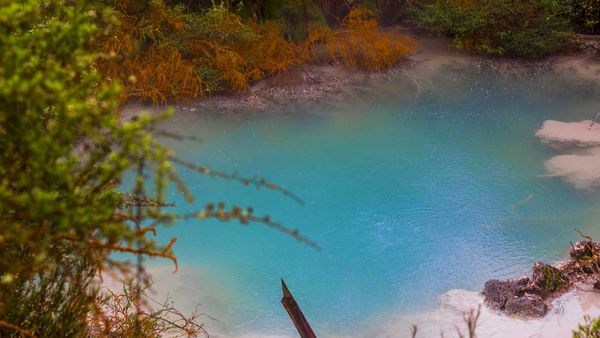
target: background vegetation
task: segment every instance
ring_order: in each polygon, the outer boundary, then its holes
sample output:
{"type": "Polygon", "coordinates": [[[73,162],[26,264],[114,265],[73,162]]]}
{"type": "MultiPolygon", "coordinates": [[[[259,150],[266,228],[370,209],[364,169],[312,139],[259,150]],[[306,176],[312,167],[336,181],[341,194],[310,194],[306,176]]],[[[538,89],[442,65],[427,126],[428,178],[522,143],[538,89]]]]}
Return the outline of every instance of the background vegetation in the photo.
{"type": "Polygon", "coordinates": [[[101,38],[102,59],[97,62],[98,69],[110,80],[116,80],[124,87],[123,98],[135,97],[149,100],[156,103],[205,96],[215,92],[245,90],[252,81],[283,72],[294,66],[315,60],[315,43],[328,42],[330,61],[340,63],[346,66],[378,70],[396,63],[414,49],[414,41],[397,33],[380,31],[376,15],[361,7],[351,7],[344,14],[347,18],[338,18],[340,27],[337,33],[329,35],[325,33],[330,30],[319,7],[311,0],[249,2],[233,1],[216,5],[199,2],[172,1],[168,3],[160,1],[125,0],[116,2],[110,7],[115,11],[117,21],[101,38]]]}
{"type": "Polygon", "coordinates": [[[464,0],[343,0],[245,0],[212,1],[164,0],[108,0],[103,5],[115,12],[115,19],[102,33],[99,42],[103,57],[95,64],[107,79],[118,81],[124,89],[121,99],[136,98],[153,102],[179,101],[220,92],[246,90],[251,82],[284,72],[301,64],[322,61],[376,72],[396,63],[415,49],[414,40],[382,26],[398,23],[449,37],[456,48],[479,54],[498,56],[540,57],[561,51],[567,47],[574,32],[599,33],[600,0],[494,0],[486,1],[464,0]],[[325,50],[326,60],[316,57],[318,49],[325,50]]]}
{"type": "Polygon", "coordinates": [[[600,0],[572,0],[572,11],[571,13],[573,21],[577,30],[583,33],[594,34],[600,34],[600,0]]]}
{"type": "Polygon", "coordinates": [[[538,0],[524,1],[502,0],[479,1],[465,0],[425,0],[416,2],[411,9],[412,16],[410,20],[416,27],[451,37],[455,46],[460,49],[490,55],[541,56],[556,52],[563,48],[569,41],[571,30],[569,14],[570,8],[568,1],[556,0],[538,0]]]}

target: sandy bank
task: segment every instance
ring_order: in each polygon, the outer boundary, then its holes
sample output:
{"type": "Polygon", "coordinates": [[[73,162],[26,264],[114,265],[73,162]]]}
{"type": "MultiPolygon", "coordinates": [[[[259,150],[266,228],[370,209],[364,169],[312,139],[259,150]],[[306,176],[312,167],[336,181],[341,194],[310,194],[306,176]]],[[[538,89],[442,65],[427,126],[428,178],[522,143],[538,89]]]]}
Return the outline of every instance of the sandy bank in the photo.
{"type": "Polygon", "coordinates": [[[482,337],[512,337],[516,338],[537,337],[570,337],[572,331],[583,319],[583,314],[587,313],[593,317],[600,315],[600,294],[590,291],[582,286],[554,300],[552,305],[553,311],[544,318],[535,320],[520,320],[511,318],[491,310],[483,305],[483,299],[479,293],[465,290],[451,290],[439,296],[437,307],[431,310],[413,314],[391,315],[384,318],[373,328],[367,331],[364,336],[373,337],[409,337],[409,327],[413,324],[418,326],[418,337],[439,337],[441,331],[448,337],[455,337],[457,327],[465,334],[466,326],[463,319],[464,313],[481,305],[481,313],[477,327],[477,336],[482,337]]]}
{"type": "MultiPolygon", "coordinates": [[[[479,292],[463,290],[451,290],[440,295],[435,307],[426,311],[399,314],[390,313],[367,319],[367,324],[350,336],[344,335],[343,337],[410,337],[410,325],[418,325],[418,337],[439,337],[440,332],[444,332],[446,337],[456,337],[456,327],[464,331],[466,327],[463,321],[464,313],[481,305],[481,314],[477,328],[477,336],[486,338],[503,337],[539,337],[568,337],[577,324],[582,322],[584,313],[593,317],[600,316],[600,294],[592,290],[592,286],[583,284],[576,287],[553,301],[551,312],[544,318],[536,320],[521,320],[508,317],[498,312],[493,311],[483,305],[483,299],[479,292]]],[[[172,274],[172,266],[166,265],[150,265],[149,271],[157,282],[153,287],[154,293],[152,297],[158,300],[163,300],[168,296],[174,301],[178,309],[190,314],[200,303],[199,312],[205,312],[222,320],[222,323],[203,317],[211,337],[224,338],[277,338],[294,337],[261,332],[248,331],[243,324],[229,322],[222,315],[233,308],[217,285],[212,285],[199,268],[183,264],[177,274],[172,274]]],[[[320,337],[342,337],[331,333],[317,332],[320,337]]]]}
{"type": "Polygon", "coordinates": [[[328,64],[311,64],[303,65],[286,73],[254,83],[247,92],[232,94],[218,95],[186,104],[188,109],[196,109],[201,111],[238,112],[280,110],[302,105],[303,109],[312,105],[337,105],[358,91],[367,89],[374,84],[396,79],[403,79],[411,83],[416,93],[433,83],[429,81],[434,75],[447,68],[457,70],[485,70],[497,73],[501,76],[525,76],[542,71],[553,72],[568,80],[594,87],[600,92],[600,57],[590,51],[577,51],[541,59],[531,60],[512,58],[494,58],[477,56],[453,49],[449,40],[422,35],[414,35],[418,42],[418,49],[405,60],[383,72],[373,73],[345,68],[328,64]]]}

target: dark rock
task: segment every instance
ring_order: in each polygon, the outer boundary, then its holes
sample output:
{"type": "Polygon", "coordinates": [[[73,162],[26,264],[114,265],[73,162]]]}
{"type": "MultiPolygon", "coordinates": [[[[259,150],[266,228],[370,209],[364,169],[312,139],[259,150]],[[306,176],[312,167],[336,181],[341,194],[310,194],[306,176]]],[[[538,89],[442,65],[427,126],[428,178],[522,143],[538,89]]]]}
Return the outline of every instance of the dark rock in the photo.
{"type": "Polygon", "coordinates": [[[568,280],[565,277],[560,270],[554,267],[540,262],[536,262],[533,266],[532,271],[531,283],[539,295],[546,296],[550,293],[564,288],[569,284],[568,280]]]}
{"type": "Polygon", "coordinates": [[[552,300],[568,290],[575,284],[584,283],[588,285],[593,284],[594,288],[600,290],[600,281],[597,274],[598,272],[597,265],[600,261],[596,261],[597,252],[600,252],[600,243],[585,241],[581,241],[573,244],[569,254],[574,260],[561,263],[556,267],[539,262],[533,264],[531,277],[523,277],[517,280],[490,280],[485,283],[482,293],[486,305],[493,309],[498,310],[510,315],[528,318],[538,318],[544,316],[548,310],[548,305],[552,300]]]}
{"type": "Polygon", "coordinates": [[[490,280],[485,283],[482,293],[484,297],[485,302],[490,308],[498,310],[503,310],[507,301],[509,298],[518,297],[522,295],[529,290],[530,279],[527,277],[523,277],[518,280],[508,280],[504,281],[496,280],[490,280]]]}
{"type": "Polygon", "coordinates": [[[526,318],[538,318],[542,317],[547,313],[548,309],[542,298],[538,295],[527,293],[521,296],[515,296],[507,299],[504,310],[505,313],[512,316],[516,316],[526,318]]]}
{"type": "Polygon", "coordinates": [[[582,261],[570,261],[561,264],[558,268],[562,273],[565,278],[572,284],[581,282],[589,279],[590,276],[594,274],[593,266],[590,262],[582,261]]]}
{"type": "Polygon", "coordinates": [[[513,295],[511,288],[512,284],[507,281],[493,280],[488,280],[484,285],[483,294],[485,303],[491,308],[497,310],[501,310],[503,309],[508,298],[513,295]]]}

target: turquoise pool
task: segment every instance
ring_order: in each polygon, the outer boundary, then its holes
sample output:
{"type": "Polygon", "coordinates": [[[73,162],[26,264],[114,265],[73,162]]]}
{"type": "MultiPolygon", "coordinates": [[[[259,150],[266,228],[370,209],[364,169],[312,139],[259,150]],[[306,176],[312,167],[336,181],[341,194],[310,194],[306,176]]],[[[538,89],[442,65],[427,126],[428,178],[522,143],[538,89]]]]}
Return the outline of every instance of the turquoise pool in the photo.
{"type": "MultiPolygon", "coordinates": [[[[203,138],[203,143],[165,141],[183,158],[217,169],[249,176],[260,175],[293,191],[306,202],[303,206],[279,193],[203,176],[181,169],[185,181],[199,204],[222,201],[243,206],[253,206],[255,211],[300,231],[323,247],[319,252],[263,225],[191,221],[181,222],[159,234],[163,238],[177,237],[176,251],[182,265],[199,269],[203,281],[189,280],[185,283],[208,283],[203,290],[222,301],[203,303],[201,310],[224,321],[219,330],[232,335],[247,333],[294,335],[294,328],[279,302],[281,295],[279,278],[283,276],[317,333],[347,335],[355,332],[380,313],[419,311],[433,306],[437,295],[451,289],[479,290],[487,279],[524,275],[535,260],[556,261],[564,257],[570,241],[579,239],[573,228],[580,228],[600,237],[598,198],[594,193],[576,191],[559,180],[538,178],[543,174],[543,162],[555,153],[535,139],[534,132],[545,119],[577,120],[591,117],[600,106],[598,94],[548,73],[512,79],[487,71],[459,72],[446,70],[430,78],[428,88],[417,93],[405,80],[394,80],[358,94],[339,107],[293,108],[261,114],[210,114],[182,109],[161,128],[203,138]]],[[[176,194],[171,195],[179,213],[196,210],[176,194]]]]}

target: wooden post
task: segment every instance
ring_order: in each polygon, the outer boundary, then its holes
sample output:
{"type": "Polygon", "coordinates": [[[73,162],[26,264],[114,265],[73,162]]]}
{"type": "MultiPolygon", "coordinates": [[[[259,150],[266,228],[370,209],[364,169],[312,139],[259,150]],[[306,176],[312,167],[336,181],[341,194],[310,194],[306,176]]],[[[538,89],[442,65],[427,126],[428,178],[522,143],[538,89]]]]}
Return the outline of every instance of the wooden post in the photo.
{"type": "Polygon", "coordinates": [[[301,338],[317,338],[292,295],[285,283],[283,279],[281,279],[283,294],[281,301],[282,305],[286,310],[297,330],[301,338]]]}

